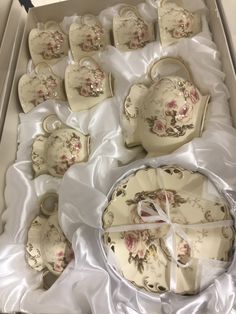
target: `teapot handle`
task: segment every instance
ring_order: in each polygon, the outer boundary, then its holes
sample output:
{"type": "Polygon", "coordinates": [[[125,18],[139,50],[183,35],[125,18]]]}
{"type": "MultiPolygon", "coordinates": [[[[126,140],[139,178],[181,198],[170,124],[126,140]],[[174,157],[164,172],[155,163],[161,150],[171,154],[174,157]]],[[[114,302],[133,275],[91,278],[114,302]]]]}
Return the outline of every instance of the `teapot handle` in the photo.
{"type": "Polygon", "coordinates": [[[180,58],[169,57],[165,57],[153,62],[148,71],[149,76],[152,81],[155,82],[166,76],[173,75],[175,75],[175,72],[178,72],[181,70],[181,74],[182,75],[178,74],[177,75],[182,77],[187,80],[192,82],[193,81],[191,72],[189,68],[180,58]],[[176,70],[176,66],[178,67],[177,71],[176,70]]]}

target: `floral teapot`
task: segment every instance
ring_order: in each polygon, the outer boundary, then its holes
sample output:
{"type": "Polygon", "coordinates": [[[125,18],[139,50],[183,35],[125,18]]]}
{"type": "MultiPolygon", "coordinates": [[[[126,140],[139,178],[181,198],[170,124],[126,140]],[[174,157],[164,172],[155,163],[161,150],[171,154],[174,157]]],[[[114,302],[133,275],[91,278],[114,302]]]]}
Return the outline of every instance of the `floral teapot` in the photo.
{"type": "Polygon", "coordinates": [[[203,97],[197,87],[192,83],[191,76],[187,68],[181,60],[173,58],[163,58],[153,64],[150,69],[149,73],[152,83],[150,87],[142,84],[136,84],[132,86],[129,93],[124,102],[124,112],[123,119],[125,142],[128,147],[142,145],[151,157],[152,156],[167,154],[172,152],[184,144],[201,135],[203,127],[205,114],[209,99],[209,95],[203,97]],[[179,70],[181,73],[169,74],[170,64],[179,70]],[[167,75],[156,75],[163,66],[167,68],[167,75]]]}

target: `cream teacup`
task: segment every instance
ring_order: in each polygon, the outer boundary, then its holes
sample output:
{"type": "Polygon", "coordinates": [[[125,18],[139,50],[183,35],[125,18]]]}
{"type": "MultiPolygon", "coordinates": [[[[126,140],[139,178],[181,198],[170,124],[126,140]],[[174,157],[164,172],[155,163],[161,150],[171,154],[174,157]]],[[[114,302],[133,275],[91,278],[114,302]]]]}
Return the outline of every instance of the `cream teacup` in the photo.
{"type": "Polygon", "coordinates": [[[112,85],[112,79],[111,74],[106,73],[91,57],[85,57],[80,60],[79,63],[71,64],[67,66],[65,74],[65,85],[68,101],[72,111],[80,111],[89,109],[99,103],[108,98],[113,96],[112,85]]]}
{"type": "Polygon", "coordinates": [[[41,103],[47,100],[57,100],[66,101],[66,96],[65,96],[63,80],[59,77],[55,75],[49,65],[45,63],[39,63],[35,68],[33,73],[29,74],[24,74],[20,79],[18,85],[18,93],[21,105],[24,112],[27,113],[41,103]]]}
{"type": "Polygon", "coordinates": [[[49,21],[43,25],[43,29],[36,28],[31,30],[28,41],[29,45],[30,54],[34,64],[38,64],[42,62],[45,62],[50,65],[53,65],[58,62],[68,54],[69,47],[68,42],[68,38],[66,34],[64,34],[60,27],[57,23],[53,21],[49,21]]]}
{"type": "Polygon", "coordinates": [[[169,45],[174,43],[180,40],[178,39],[191,37],[201,32],[202,27],[201,22],[201,17],[199,13],[194,13],[187,10],[180,5],[175,1],[163,0],[159,2],[158,11],[159,27],[161,42],[163,46],[169,45]]]}
{"type": "Polygon", "coordinates": [[[109,43],[109,36],[107,31],[103,27],[99,21],[95,16],[91,15],[85,15],[79,18],[78,18],[76,22],[71,24],[69,32],[69,39],[73,57],[76,62],[83,57],[87,56],[91,56],[96,52],[104,50],[109,43]]]}
{"type": "Polygon", "coordinates": [[[119,49],[123,51],[127,51],[134,50],[139,48],[143,48],[146,44],[155,40],[154,29],[153,24],[144,20],[135,7],[129,6],[123,6],[120,11],[118,15],[113,18],[113,33],[115,46],[119,49]]]}

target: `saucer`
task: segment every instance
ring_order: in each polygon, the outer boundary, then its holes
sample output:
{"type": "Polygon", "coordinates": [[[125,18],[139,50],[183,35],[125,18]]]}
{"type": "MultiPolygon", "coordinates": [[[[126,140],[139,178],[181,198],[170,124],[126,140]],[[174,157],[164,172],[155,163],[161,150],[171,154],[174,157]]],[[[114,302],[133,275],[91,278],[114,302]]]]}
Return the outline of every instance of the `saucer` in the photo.
{"type": "Polygon", "coordinates": [[[68,42],[68,38],[66,34],[64,34],[59,25],[54,21],[48,21],[47,23],[41,24],[41,28],[36,28],[31,30],[28,41],[31,58],[32,58],[34,65],[36,65],[42,62],[46,63],[50,65],[54,65],[65,57],[67,56],[69,48],[68,42]]]}
{"type": "Polygon", "coordinates": [[[32,153],[32,166],[36,176],[48,173],[53,176],[62,177],[71,165],[75,164],[80,162],[87,161],[89,154],[89,137],[74,129],[66,127],[68,128],[55,129],[49,136],[41,135],[37,136],[33,142],[32,153]]]}
{"type": "Polygon", "coordinates": [[[120,11],[118,15],[113,17],[113,34],[115,46],[119,49],[123,51],[131,51],[136,49],[143,48],[147,44],[155,40],[154,26],[151,22],[145,21],[136,8],[131,6],[123,6],[120,11]]]}
{"type": "Polygon", "coordinates": [[[72,111],[78,111],[87,110],[100,103],[106,99],[113,96],[112,85],[112,79],[111,74],[106,73],[91,57],[82,58],[78,63],[68,65],[66,69],[65,76],[65,85],[68,101],[72,111]]]}
{"type": "Polygon", "coordinates": [[[92,15],[88,14],[78,18],[76,22],[71,24],[69,32],[69,37],[70,45],[73,57],[76,62],[83,57],[88,56],[93,56],[96,52],[103,51],[108,44],[110,43],[108,33],[103,27],[98,18],[92,15]]]}
{"type": "Polygon", "coordinates": [[[35,68],[34,73],[28,74],[24,74],[20,79],[18,85],[18,93],[21,105],[24,112],[27,113],[41,103],[47,100],[57,100],[66,101],[66,97],[64,91],[64,84],[62,79],[54,74],[50,66],[45,63],[39,63],[35,68]]]}
{"type": "Polygon", "coordinates": [[[156,293],[163,293],[171,290],[171,279],[173,275],[173,267],[175,268],[177,285],[174,292],[184,294],[193,294],[199,291],[200,269],[199,260],[222,261],[227,262],[231,261],[235,232],[233,225],[233,220],[227,205],[210,181],[200,173],[186,170],[176,166],[170,167],[166,166],[159,168],[148,168],[139,170],[128,176],[117,184],[111,193],[110,201],[102,216],[104,232],[103,239],[109,262],[126,279],[137,287],[156,293]],[[183,232],[175,231],[173,253],[178,261],[174,261],[170,251],[167,247],[167,237],[170,231],[170,225],[168,221],[179,226],[183,232]],[[169,219],[165,220],[165,216],[159,216],[156,208],[160,208],[169,219]],[[222,221],[230,221],[231,225],[222,226],[222,221]],[[217,221],[220,226],[214,225],[208,225],[217,221]],[[150,207],[145,207],[146,203],[150,207]],[[113,257],[109,261],[109,256],[113,257]]]}

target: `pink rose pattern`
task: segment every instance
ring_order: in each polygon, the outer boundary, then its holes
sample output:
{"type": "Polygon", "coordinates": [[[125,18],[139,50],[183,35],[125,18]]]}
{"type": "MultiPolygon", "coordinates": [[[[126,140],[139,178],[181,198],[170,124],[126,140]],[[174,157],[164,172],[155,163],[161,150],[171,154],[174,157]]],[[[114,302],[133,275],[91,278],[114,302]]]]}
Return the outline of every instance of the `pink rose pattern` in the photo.
{"type": "Polygon", "coordinates": [[[98,97],[102,94],[104,94],[103,86],[103,82],[105,78],[105,73],[99,68],[94,69],[90,69],[88,70],[84,65],[83,67],[87,69],[88,73],[88,74],[87,78],[85,78],[83,83],[77,87],[76,88],[80,95],[86,97],[98,97]]]}
{"type": "MultiPolygon", "coordinates": [[[[135,263],[138,270],[141,274],[144,270],[144,264],[148,263],[149,257],[155,255],[157,249],[157,245],[158,237],[149,230],[142,231],[129,231],[121,233],[121,238],[124,239],[125,246],[129,253],[128,263],[135,263]]],[[[130,213],[131,223],[136,224],[145,223],[142,219],[138,214],[137,209],[137,205],[140,201],[149,199],[153,200],[154,204],[156,201],[160,207],[166,212],[167,199],[170,207],[176,208],[187,201],[179,195],[175,190],[169,190],[159,189],[154,191],[143,191],[135,194],[135,198],[126,201],[127,205],[132,206],[130,213]]],[[[183,250],[178,252],[183,254],[183,250]]]]}
{"type": "Polygon", "coordinates": [[[147,230],[143,230],[145,231],[132,231],[124,232],[121,234],[121,238],[124,239],[125,246],[129,253],[129,257],[128,262],[130,263],[134,262],[139,272],[142,273],[144,270],[144,264],[148,262],[148,258],[151,254],[155,254],[156,250],[155,241],[158,239],[147,230]]]}
{"type": "MultiPolygon", "coordinates": [[[[35,106],[47,100],[52,99],[57,99],[58,95],[58,94],[56,90],[58,83],[56,79],[51,75],[50,75],[45,79],[43,79],[38,87],[35,91],[35,96],[30,102],[35,106]]],[[[38,79],[36,76],[35,79],[38,79]]]]}
{"type": "Polygon", "coordinates": [[[175,137],[184,136],[188,130],[193,129],[194,125],[191,123],[186,123],[191,117],[192,109],[193,111],[193,106],[197,104],[200,100],[200,96],[197,90],[190,82],[186,81],[180,81],[177,88],[182,92],[185,100],[185,102],[179,109],[176,100],[172,100],[165,104],[164,114],[162,118],[156,116],[152,116],[146,119],[150,129],[150,131],[160,137],[175,137]]]}
{"type": "Polygon", "coordinates": [[[185,38],[190,37],[193,33],[193,14],[192,14],[186,10],[184,10],[182,14],[182,17],[176,20],[173,20],[174,22],[171,28],[166,28],[166,31],[170,33],[173,38],[177,38],[177,39],[181,38],[185,38]]]}
{"type": "Polygon", "coordinates": [[[45,32],[41,32],[39,36],[40,37],[44,40],[45,44],[45,46],[42,52],[40,53],[45,60],[57,59],[62,57],[64,56],[63,45],[64,41],[65,43],[64,34],[59,31],[43,31],[45,32]]]}
{"type": "Polygon", "coordinates": [[[59,273],[63,272],[63,271],[69,263],[74,258],[74,254],[71,248],[66,252],[64,251],[59,251],[57,254],[57,260],[53,263],[51,264],[53,268],[53,270],[59,273]]]}
{"type": "Polygon", "coordinates": [[[86,27],[86,35],[82,42],[79,45],[82,51],[90,52],[92,51],[96,51],[100,50],[104,48],[104,31],[102,27],[98,24],[97,24],[94,26],[88,27],[87,25],[83,27],[86,27]]]}
{"type": "Polygon", "coordinates": [[[191,255],[191,251],[190,247],[187,242],[183,240],[183,241],[180,242],[177,248],[177,252],[178,262],[182,263],[183,264],[189,263],[188,262],[189,260],[191,255]]]}
{"type": "Polygon", "coordinates": [[[65,144],[67,150],[68,149],[70,153],[70,155],[68,156],[64,154],[63,153],[60,157],[60,160],[58,164],[58,165],[55,166],[54,169],[59,175],[64,175],[65,173],[69,168],[71,166],[75,163],[78,159],[79,154],[82,147],[81,141],[79,136],[74,133],[73,133],[69,141],[68,139],[65,144]]]}
{"type": "MultiPolygon", "coordinates": [[[[128,48],[134,50],[134,49],[143,48],[149,41],[149,32],[148,27],[142,19],[138,18],[135,21],[134,30],[135,28],[135,30],[132,35],[132,39],[131,39],[127,42],[125,44],[128,48]]],[[[128,24],[124,23],[123,27],[127,27],[127,25],[128,24]]]]}

